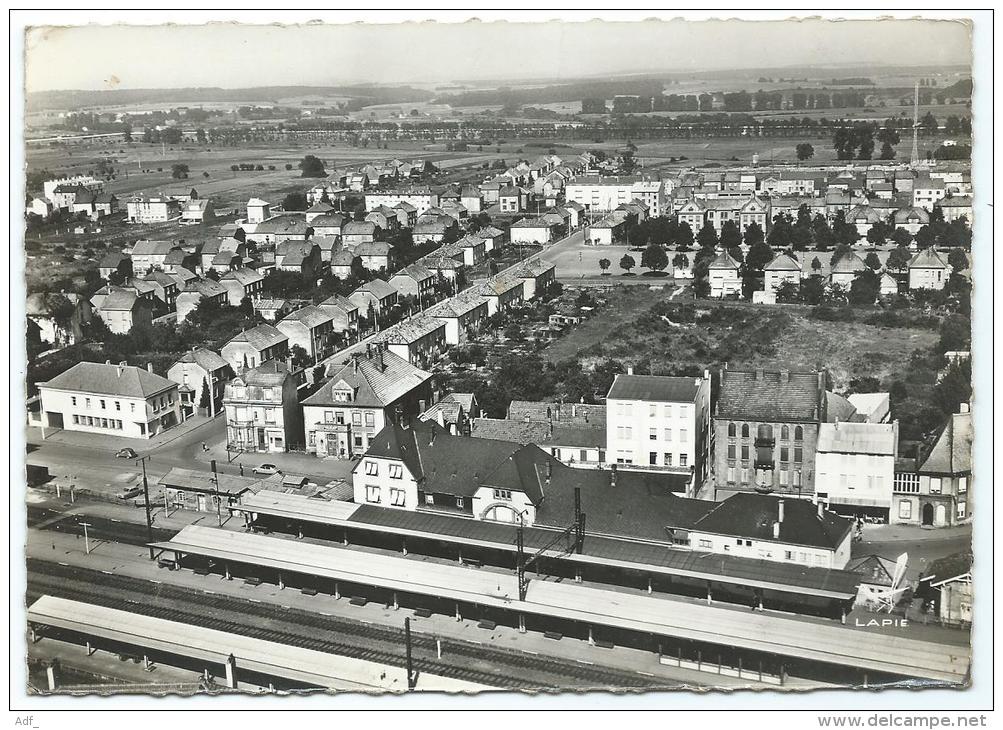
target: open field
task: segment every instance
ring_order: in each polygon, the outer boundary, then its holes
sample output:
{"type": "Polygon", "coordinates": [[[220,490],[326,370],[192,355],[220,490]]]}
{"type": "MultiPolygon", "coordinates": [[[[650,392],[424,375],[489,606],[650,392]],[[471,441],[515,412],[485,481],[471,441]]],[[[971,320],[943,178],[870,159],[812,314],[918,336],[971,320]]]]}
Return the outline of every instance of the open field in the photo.
{"type": "Polygon", "coordinates": [[[618,287],[606,295],[610,303],[595,316],[563,334],[541,352],[551,363],[577,356],[585,369],[609,357],[630,364],[647,363],[654,374],[672,374],[707,367],[716,368],[726,363],[732,367],[775,367],[779,362],[794,368],[828,367],[836,390],[845,390],[853,377],[876,376],[885,388],[904,371],[914,351],[931,347],[939,337],[935,330],[909,327],[893,328],[864,324],[812,320],[808,306],[772,306],[705,301],[668,302],[672,287],[659,292],[640,287],[618,287]]]}

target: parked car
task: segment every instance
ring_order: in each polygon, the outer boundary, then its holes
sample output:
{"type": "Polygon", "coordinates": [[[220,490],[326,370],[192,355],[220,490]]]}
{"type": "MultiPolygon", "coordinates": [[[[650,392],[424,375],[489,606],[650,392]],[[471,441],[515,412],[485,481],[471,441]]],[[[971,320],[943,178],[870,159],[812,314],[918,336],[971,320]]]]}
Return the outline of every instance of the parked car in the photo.
{"type": "Polygon", "coordinates": [[[265,463],[252,468],[252,474],[266,476],[272,475],[282,472],[273,464],[265,463]]]}
{"type": "Polygon", "coordinates": [[[127,447],[118,451],[115,455],[119,458],[127,458],[134,459],[139,457],[135,450],[129,447],[127,447]]]}
{"type": "Polygon", "coordinates": [[[126,500],[131,499],[138,496],[143,493],[143,489],[138,485],[137,485],[123,489],[116,494],[117,499],[126,500]]]}

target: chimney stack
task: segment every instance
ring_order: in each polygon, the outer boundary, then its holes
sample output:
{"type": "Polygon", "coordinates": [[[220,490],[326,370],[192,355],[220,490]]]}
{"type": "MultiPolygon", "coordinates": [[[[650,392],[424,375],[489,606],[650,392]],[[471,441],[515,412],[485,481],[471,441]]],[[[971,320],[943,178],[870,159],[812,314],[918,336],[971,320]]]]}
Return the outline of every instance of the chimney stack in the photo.
{"type": "Polygon", "coordinates": [[[773,522],[773,539],[779,539],[780,533],[780,522],[773,522]]]}
{"type": "Polygon", "coordinates": [[[549,485],[552,475],[552,463],[549,459],[546,463],[546,481],[549,485]]]}
{"type": "Polygon", "coordinates": [[[353,371],[356,375],[358,372],[359,364],[359,360],[357,356],[353,356],[352,361],[353,359],[353,371]]]}
{"type": "Polygon", "coordinates": [[[632,375],[634,374],[633,365],[628,365],[627,368],[627,373],[628,375],[632,375]]]}
{"type": "Polygon", "coordinates": [[[147,371],[151,373],[153,373],[153,367],[152,362],[148,362],[147,365],[147,371]]]}
{"type": "Polygon", "coordinates": [[[778,500],[778,523],[783,523],[785,514],[785,508],[784,499],[782,498],[778,500]]]}
{"type": "Polygon", "coordinates": [[[610,465],[610,486],[614,488],[616,487],[617,471],[617,466],[615,463],[610,465]]]}
{"type": "Polygon", "coordinates": [[[419,409],[420,413],[424,413],[426,410],[426,403],[425,399],[419,399],[419,409]]]}
{"type": "Polygon", "coordinates": [[[966,401],[961,401],[960,406],[959,413],[961,414],[970,413],[970,404],[966,401]]]}
{"type": "Polygon", "coordinates": [[[817,504],[817,514],[819,519],[822,519],[824,515],[824,504],[820,500],[817,504]]]}

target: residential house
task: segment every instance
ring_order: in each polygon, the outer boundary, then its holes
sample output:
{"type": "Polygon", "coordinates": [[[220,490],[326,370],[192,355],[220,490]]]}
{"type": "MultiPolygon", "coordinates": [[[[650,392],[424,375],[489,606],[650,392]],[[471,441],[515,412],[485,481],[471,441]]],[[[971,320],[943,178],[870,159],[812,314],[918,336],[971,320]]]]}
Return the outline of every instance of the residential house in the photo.
{"type": "Polygon", "coordinates": [[[477,231],[473,234],[479,237],[484,241],[485,247],[485,252],[488,253],[493,250],[499,250],[505,245],[505,232],[493,226],[488,226],[477,231]]]}
{"type": "Polygon", "coordinates": [[[541,421],[502,419],[480,417],[471,420],[469,436],[476,438],[536,445],[542,450],[569,466],[580,468],[598,468],[606,463],[606,434],[604,428],[593,426],[589,427],[551,421],[541,421]]]}
{"type": "MultiPolygon", "coordinates": [[[[43,197],[54,202],[56,201],[56,189],[64,186],[70,188],[78,188],[94,192],[99,192],[104,189],[104,182],[90,175],[78,175],[62,178],[48,180],[43,182],[43,197]]],[[[59,207],[68,207],[64,205],[59,207]]]]}
{"type": "Polygon", "coordinates": [[[100,260],[98,270],[101,278],[108,280],[114,275],[124,280],[124,279],[133,276],[133,271],[131,258],[121,253],[109,252],[100,260]]]}
{"type": "Polygon", "coordinates": [[[236,238],[225,238],[211,239],[203,243],[199,252],[199,266],[203,273],[213,270],[223,273],[233,270],[231,267],[234,257],[239,261],[237,268],[241,268],[247,251],[245,243],[236,238]],[[231,255],[228,256],[218,256],[222,253],[231,255]]]}
{"type": "Polygon", "coordinates": [[[259,198],[251,198],[246,205],[246,223],[254,225],[262,223],[271,217],[271,207],[269,203],[259,198]]]}
{"type": "Polygon", "coordinates": [[[91,299],[92,311],[99,316],[111,332],[118,334],[128,334],[135,325],[148,325],[152,324],[153,305],[147,300],[142,299],[135,291],[127,289],[114,289],[107,294],[97,295],[91,299]]]}
{"type": "Polygon", "coordinates": [[[55,209],[62,210],[71,211],[74,204],[78,196],[89,196],[90,194],[87,189],[80,185],[68,184],[64,184],[55,187],[52,194],[49,199],[51,200],[55,209]]]}
{"type": "Polygon", "coordinates": [[[693,483],[699,488],[709,468],[710,420],[710,373],[706,371],[703,378],[634,375],[629,371],[615,377],[606,399],[606,446],[609,461],[637,469],[656,471],[674,471],[694,476],[693,483]]]}
{"type": "Polygon", "coordinates": [[[899,282],[887,272],[883,272],[880,277],[879,292],[879,297],[888,297],[897,295],[899,292],[899,282]]]}
{"type": "Polygon", "coordinates": [[[379,345],[367,347],[365,355],[353,355],[352,362],[333,371],[332,377],[302,402],[304,421],[306,450],[317,455],[349,459],[360,455],[370,448],[374,438],[388,424],[400,418],[407,418],[423,412],[432,399],[432,374],[416,367],[397,355],[379,345]]]}
{"type": "Polygon", "coordinates": [[[421,188],[393,190],[371,191],[365,194],[365,204],[367,212],[384,206],[391,208],[403,203],[414,207],[416,216],[420,216],[428,209],[439,205],[439,196],[426,186],[421,188]]]}
{"type": "Polygon", "coordinates": [[[328,203],[322,200],[318,200],[305,211],[305,219],[308,224],[312,224],[316,218],[333,213],[335,209],[328,203]]]}
{"type": "Polygon", "coordinates": [[[84,329],[91,321],[91,305],[87,298],[77,293],[58,292],[60,293],[36,293],[28,295],[26,301],[26,317],[38,326],[40,341],[59,347],[75,344],[83,339],[84,329]]]}
{"type": "Polygon", "coordinates": [[[270,322],[274,322],[282,318],[293,309],[293,305],[287,300],[283,299],[261,298],[253,301],[253,311],[264,319],[270,322]]]}
{"type": "Polygon", "coordinates": [[[907,193],[912,194],[914,183],[918,175],[916,171],[910,168],[896,169],[893,175],[893,180],[894,188],[896,193],[907,193]]]}
{"type": "Polygon", "coordinates": [[[503,274],[492,277],[476,290],[488,303],[488,316],[493,316],[499,312],[503,312],[517,305],[523,298],[525,290],[525,285],[522,279],[510,277],[503,274]]]}
{"type": "Polygon", "coordinates": [[[343,224],[341,232],[342,239],[345,246],[350,248],[354,248],[362,244],[375,242],[376,225],[370,221],[348,221],[343,224]]]}
{"type": "Polygon", "coordinates": [[[882,217],[877,211],[868,205],[865,206],[854,206],[845,217],[846,222],[856,227],[857,233],[858,240],[865,240],[870,229],[876,224],[883,222],[882,217]]]}
{"type": "Polygon", "coordinates": [[[226,421],[227,449],[242,452],[283,453],[297,442],[302,431],[302,419],[295,379],[285,363],[269,360],[234,377],[225,387],[223,405],[226,421]]]}
{"type": "Polygon", "coordinates": [[[482,197],[480,192],[476,187],[467,185],[463,187],[460,194],[459,202],[469,213],[474,214],[481,212],[482,208],[482,197]]]}
{"type": "MultiPolygon", "coordinates": [[[[176,309],[176,301],[179,293],[177,281],[171,276],[164,272],[155,270],[143,277],[142,282],[150,286],[155,298],[160,304],[158,309],[169,312],[176,309]]],[[[132,279],[123,286],[127,287],[138,285],[141,280],[132,279]]]]}
{"type": "Polygon", "coordinates": [[[848,252],[839,258],[831,267],[830,276],[830,280],[832,284],[837,284],[849,289],[853,281],[859,273],[868,269],[864,262],[856,253],[848,252]]]}
{"type": "Polygon", "coordinates": [[[274,245],[288,241],[305,241],[311,237],[314,231],[311,225],[307,223],[302,214],[290,214],[274,215],[258,224],[252,234],[254,242],[274,245]]]}
{"type": "Polygon", "coordinates": [[[418,301],[422,301],[434,295],[434,289],[436,281],[436,275],[423,265],[416,263],[410,265],[399,271],[390,278],[388,283],[398,291],[398,300],[412,298],[418,301]]]}
{"type": "Polygon", "coordinates": [[[166,256],[172,251],[179,246],[169,241],[144,240],[137,240],[130,255],[132,263],[132,268],[135,275],[141,276],[154,269],[164,270],[166,256]]]}
{"type": "Polygon", "coordinates": [[[715,500],[743,491],[775,492],[811,496],[815,491],[815,456],[820,424],[826,421],[825,372],[757,369],[743,370],[724,367],[720,373],[718,396],[713,417],[713,441],[715,500]]]}
{"type": "Polygon", "coordinates": [[[54,208],[53,203],[44,198],[35,197],[26,206],[26,215],[35,215],[41,218],[47,218],[53,212],[54,208]]]}
{"type": "Polygon", "coordinates": [[[512,224],[509,232],[511,242],[515,244],[545,244],[553,241],[555,225],[540,218],[525,218],[512,224]]]}
{"type": "Polygon", "coordinates": [[[933,289],[940,290],[944,288],[950,275],[950,268],[943,257],[932,247],[917,253],[910,261],[907,267],[908,273],[909,289],[933,289]]]}
{"type": "Polygon", "coordinates": [[[329,264],[336,253],[342,250],[342,246],[340,236],[318,236],[314,235],[309,242],[318,248],[321,264],[329,264]]]}
{"type": "Polygon", "coordinates": [[[397,290],[381,279],[375,279],[358,287],[348,298],[358,309],[360,317],[366,317],[372,325],[372,314],[379,315],[389,310],[397,301],[397,290]]]}
{"type": "Polygon", "coordinates": [[[815,466],[816,473],[815,488],[817,495],[826,494],[828,508],[838,513],[850,516],[872,516],[887,522],[893,499],[893,484],[898,445],[898,423],[845,422],[838,420],[832,423],[822,423],[819,427],[815,466]]]}
{"type": "Polygon", "coordinates": [[[524,285],[523,299],[529,301],[536,298],[545,296],[550,287],[556,280],[556,265],[537,257],[526,262],[513,276],[523,281],[524,285]]]}
{"type": "Polygon", "coordinates": [[[764,267],[765,279],[765,291],[775,294],[778,288],[787,281],[799,285],[802,277],[802,268],[800,263],[786,253],[780,253],[764,267]]]}
{"type": "Polygon", "coordinates": [[[528,206],[528,192],[520,187],[509,185],[498,190],[498,200],[500,212],[505,213],[517,213],[525,211],[528,206]]]}
{"type": "Polygon", "coordinates": [[[627,233],[628,217],[624,211],[614,211],[600,220],[586,225],[584,232],[585,241],[587,245],[613,245],[622,242],[627,233]]]}
{"type": "Polygon", "coordinates": [[[913,181],[912,192],[913,206],[922,208],[931,213],[934,206],[947,195],[947,185],[943,179],[926,177],[927,178],[919,178],[913,181]]]}
{"type": "Polygon", "coordinates": [[[100,434],[111,437],[149,439],[180,422],[180,402],[177,383],[152,373],[152,366],[145,369],[121,363],[116,365],[109,363],[79,362],[47,382],[37,383],[45,427],[100,434]]]}
{"type": "Polygon", "coordinates": [[[893,219],[895,228],[904,230],[914,237],[921,228],[929,223],[929,214],[925,209],[918,207],[896,209],[893,219]]]}
{"type": "Polygon", "coordinates": [[[215,213],[213,203],[208,199],[204,198],[190,201],[182,205],[180,224],[185,225],[190,225],[206,223],[212,223],[215,219],[215,213]]]}
{"type": "Polygon", "coordinates": [[[413,228],[419,215],[417,207],[406,201],[402,201],[391,207],[396,210],[401,227],[406,228],[413,228]]]}
{"type": "Polygon", "coordinates": [[[234,371],[239,374],[273,360],[284,361],[289,355],[289,337],[270,324],[260,324],[250,329],[242,331],[223,346],[220,354],[231,366],[234,371]]]}
{"type": "Polygon", "coordinates": [[[462,263],[469,267],[473,267],[478,265],[485,260],[486,253],[484,239],[476,234],[469,234],[455,243],[456,248],[462,253],[462,263]]]}
{"type": "Polygon", "coordinates": [[[195,414],[212,417],[221,412],[226,385],[233,376],[233,372],[229,364],[218,354],[206,348],[194,348],[169,367],[167,375],[168,379],[178,384],[182,416],[183,420],[195,414]]]}
{"type": "Polygon", "coordinates": [[[419,220],[415,225],[413,229],[412,237],[414,244],[421,244],[429,242],[443,242],[449,233],[457,227],[455,221],[447,216],[439,216],[434,220],[419,220]]]}
{"type": "Polygon", "coordinates": [[[321,276],[324,268],[319,247],[311,241],[285,241],[277,244],[275,252],[275,266],[277,270],[300,274],[305,279],[315,279],[321,276]]]}
{"type": "Polygon", "coordinates": [[[361,265],[361,259],[353,253],[347,249],[341,249],[332,255],[329,261],[329,267],[332,275],[340,279],[346,279],[353,275],[353,267],[358,259],[360,267],[361,265]]]}
{"type": "Polygon", "coordinates": [[[468,290],[441,302],[428,309],[426,313],[432,318],[442,321],[445,325],[444,337],[446,345],[456,345],[466,342],[470,334],[478,332],[484,320],[488,317],[488,302],[475,291],[468,290]]]}
{"type": "Polygon", "coordinates": [[[373,241],[349,246],[348,249],[354,254],[354,258],[358,258],[363,268],[375,272],[392,270],[396,260],[393,245],[383,242],[373,241]]]}
{"type": "Polygon", "coordinates": [[[585,175],[569,179],[564,187],[565,201],[575,201],[587,210],[605,212],[614,210],[620,205],[636,199],[647,205],[651,217],[658,217],[666,214],[667,204],[671,190],[667,188],[666,181],[654,180],[644,176],[614,176],[585,175]]]}
{"type": "Polygon", "coordinates": [[[971,489],[972,473],[972,421],[969,403],[963,402],[958,413],[952,414],[929,452],[925,454],[919,453],[917,459],[901,458],[897,460],[894,478],[894,501],[891,517],[892,523],[931,526],[953,525],[969,520],[973,513],[971,489]]]}
{"type": "Polygon", "coordinates": [[[397,231],[400,227],[400,220],[395,209],[386,206],[382,206],[367,213],[364,220],[372,223],[379,229],[383,231],[392,232],[397,231]]]}
{"type": "Polygon", "coordinates": [[[129,199],[126,204],[127,212],[127,221],[131,223],[147,223],[166,222],[180,216],[181,210],[180,204],[177,200],[162,195],[158,196],[149,196],[141,194],[129,199]]]}
{"type": "Polygon", "coordinates": [[[264,284],[264,276],[255,270],[247,268],[240,268],[226,273],[221,276],[219,282],[227,291],[228,302],[230,306],[239,306],[245,298],[256,299],[262,295],[264,284]]]}
{"type": "Polygon", "coordinates": [[[739,275],[739,263],[726,251],[722,251],[708,266],[708,279],[710,287],[710,296],[717,298],[740,295],[742,291],[742,281],[739,275]]]}
{"type": "Polygon", "coordinates": [[[287,338],[290,350],[296,346],[302,347],[315,363],[332,352],[335,338],[334,317],[326,308],[310,305],[291,312],[276,324],[275,328],[287,338]]]}
{"type": "Polygon", "coordinates": [[[177,295],[175,303],[178,322],[183,322],[189,314],[197,308],[203,300],[207,300],[218,306],[226,306],[228,294],[226,289],[219,283],[210,279],[194,279],[187,282],[184,287],[177,295]]]}
{"type": "Polygon", "coordinates": [[[453,435],[470,435],[472,420],[478,417],[480,413],[479,406],[473,393],[464,393],[450,392],[417,417],[423,421],[433,421],[453,435]]]}
{"type": "Polygon", "coordinates": [[[164,273],[173,275],[177,273],[182,269],[191,270],[199,268],[199,257],[196,253],[188,251],[182,248],[174,248],[165,256],[161,267],[164,273]]]}
{"type": "Polygon", "coordinates": [[[422,313],[396,324],[377,334],[373,341],[377,344],[383,343],[387,350],[401,357],[417,367],[425,368],[435,362],[446,347],[445,332],[445,322],[422,313]]]}
{"type": "Polygon", "coordinates": [[[336,322],[342,319],[347,323],[347,329],[353,332],[357,332],[359,327],[359,319],[360,311],[358,305],[353,302],[347,297],[335,294],[329,297],[319,304],[320,307],[327,309],[335,316],[336,322]]]}
{"type": "Polygon", "coordinates": [[[943,198],[935,205],[941,210],[944,220],[949,223],[964,217],[967,222],[971,224],[973,220],[973,202],[971,196],[954,195],[943,198]]]}
{"type": "Polygon", "coordinates": [[[310,222],[315,237],[326,236],[335,236],[340,237],[347,218],[342,213],[327,213],[313,218],[310,222]]]}

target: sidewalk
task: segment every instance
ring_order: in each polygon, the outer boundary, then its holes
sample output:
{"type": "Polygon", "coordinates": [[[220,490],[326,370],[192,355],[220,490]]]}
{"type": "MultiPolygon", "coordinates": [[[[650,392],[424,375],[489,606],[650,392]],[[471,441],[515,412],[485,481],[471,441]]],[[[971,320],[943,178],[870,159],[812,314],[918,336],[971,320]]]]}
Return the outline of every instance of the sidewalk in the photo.
{"type": "Polygon", "coordinates": [[[181,438],[188,436],[201,427],[214,423],[214,419],[201,416],[194,416],[186,421],[156,435],[149,439],[126,438],[121,436],[60,429],[46,428],[44,440],[41,427],[29,425],[26,430],[26,439],[28,443],[40,444],[47,443],[56,443],[85,448],[106,453],[114,454],[123,448],[129,447],[140,453],[157,450],[181,438]]]}
{"type": "Polygon", "coordinates": [[[970,536],[972,532],[972,524],[967,524],[939,527],[926,527],[914,525],[877,525],[864,523],[863,528],[864,542],[900,542],[922,540],[948,540],[954,538],[970,536]]]}
{"type": "MultiPolygon", "coordinates": [[[[352,606],[347,596],[337,599],[329,595],[306,596],[294,588],[281,589],[267,582],[255,587],[237,580],[227,581],[216,575],[202,577],[185,570],[169,571],[158,568],[156,562],[150,561],[145,548],[114,543],[100,543],[86,556],[79,541],[69,535],[46,533],[28,541],[27,557],[86,567],[153,581],[166,582],[195,590],[276,604],[284,607],[401,628],[405,616],[411,617],[413,632],[443,640],[443,653],[448,655],[450,642],[490,644],[509,650],[555,657],[583,663],[635,672],[652,677],[664,679],[667,683],[727,689],[771,689],[774,685],[707,672],[661,665],[655,653],[618,646],[610,649],[590,645],[584,640],[566,637],[560,640],[549,639],[538,633],[520,633],[517,629],[501,626],[491,630],[479,628],[476,620],[460,620],[437,614],[429,618],[416,618],[410,609],[395,609],[372,600],[364,606],[352,606]]],[[[804,688],[824,686],[817,683],[804,683],[792,677],[789,687],[804,688]]]]}
{"type": "MultiPolygon", "coordinates": [[[[196,461],[204,463],[207,470],[209,462],[215,459],[218,466],[228,466],[239,469],[242,464],[245,477],[251,477],[253,468],[265,463],[275,464],[283,473],[310,476],[321,476],[327,481],[337,479],[350,480],[352,470],[357,462],[329,457],[317,457],[311,454],[302,453],[226,452],[226,434],[224,430],[206,438],[205,443],[209,451],[203,451],[199,442],[194,443],[194,457],[196,461]]],[[[194,468],[204,468],[199,465],[194,468]]]]}

